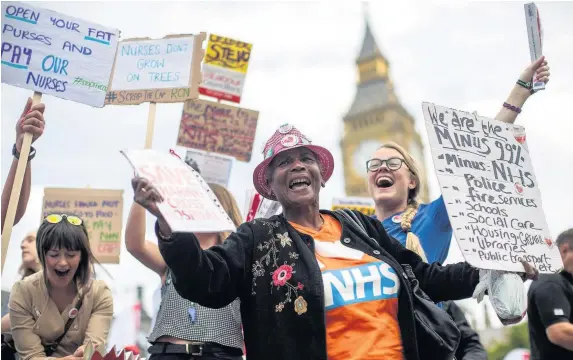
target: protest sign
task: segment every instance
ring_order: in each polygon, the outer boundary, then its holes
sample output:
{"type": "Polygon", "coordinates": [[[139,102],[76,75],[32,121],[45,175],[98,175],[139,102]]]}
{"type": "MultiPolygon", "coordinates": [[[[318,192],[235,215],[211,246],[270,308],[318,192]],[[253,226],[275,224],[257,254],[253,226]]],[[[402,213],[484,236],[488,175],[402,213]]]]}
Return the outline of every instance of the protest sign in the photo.
{"type": "Polygon", "coordinates": [[[78,216],[82,219],[88,232],[92,252],[100,263],[118,264],[120,259],[123,209],[123,190],[106,190],[83,188],[45,188],[42,210],[42,219],[51,214],[66,214],[78,216]]]}
{"type": "Polygon", "coordinates": [[[185,162],[190,166],[190,162],[195,162],[203,179],[208,183],[214,183],[222,186],[227,187],[230,176],[233,163],[233,159],[229,157],[215,154],[207,153],[197,150],[187,150],[185,158],[185,162]]]}
{"type": "Polygon", "coordinates": [[[186,101],[184,107],[177,140],[177,146],[196,149],[232,156],[241,161],[250,162],[258,118],[258,111],[249,110],[199,99],[191,101],[186,101]]]}
{"type": "Polygon", "coordinates": [[[194,99],[198,97],[198,86],[201,80],[200,64],[203,57],[202,43],[205,37],[205,32],[198,35],[172,35],[159,39],[140,38],[121,41],[118,47],[108,91],[105,100],[105,105],[133,105],[145,102],[164,103],[182,102],[189,99],[194,99]]]}
{"type": "Polygon", "coordinates": [[[561,258],[548,229],[541,203],[541,195],[531,162],[529,151],[522,143],[525,138],[524,132],[514,132],[512,125],[465,112],[429,103],[423,103],[423,112],[434,165],[454,233],[465,260],[475,267],[509,271],[524,271],[519,260],[524,260],[538,268],[541,273],[553,273],[562,267],[561,258]]]}
{"type": "Polygon", "coordinates": [[[103,107],[107,88],[110,77],[119,35],[118,30],[25,3],[7,1],[2,3],[2,71],[1,82],[7,84],[97,107],[103,107]]]}
{"type": "Polygon", "coordinates": [[[153,150],[121,150],[122,154],[126,157],[138,175],[149,180],[164,198],[163,202],[157,204],[159,210],[169,225],[173,232],[195,232],[193,233],[232,231],[236,229],[233,223],[207,184],[199,174],[175,155],[167,153],[159,153],[153,150]]]}
{"type": "MultiPolygon", "coordinates": [[[[529,3],[524,5],[526,24],[531,61],[533,62],[540,58],[543,54],[543,30],[539,13],[539,11],[534,3],[529,3]]],[[[537,81],[536,74],[534,74],[533,81],[533,90],[545,90],[545,82],[537,81]]]]}
{"type": "Polygon", "coordinates": [[[247,43],[216,35],[210,34],[203,67],[203,80],[199,88],[201,94],[237,103],[240,103],[242,91],[244,84],[249,61],[252,48],[252,44],[247,43]]]}
{"type": "Polygon", "coordinates": [[[346,209],[345,208],[358,211],[368,216],[374,215],[375,211],[374,203],[372,199],[368,198],[360,197],[351,197],[341,198],[335,197],[332,201],[332,210],[346,209]]]}
{"type": "Polygon", "coordinates": [[[246,202],[245,211],[246,209],[245,221],[248,222],[258,218],[269,218],[282,212],[282,208],[279,202],[267,199],[262,196],[253,189],[248,189],[246,195],[246,202]]]}

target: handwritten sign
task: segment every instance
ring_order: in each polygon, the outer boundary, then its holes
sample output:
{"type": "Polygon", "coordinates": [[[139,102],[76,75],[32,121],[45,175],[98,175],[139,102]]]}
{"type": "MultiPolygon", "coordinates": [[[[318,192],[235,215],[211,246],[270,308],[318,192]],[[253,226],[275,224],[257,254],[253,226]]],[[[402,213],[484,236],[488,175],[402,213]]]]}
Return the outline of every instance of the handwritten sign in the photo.
{"type": "Polygon", "coordinates": [[[96,107],[103,107],[108,84],[110,77],[119,34],[117,30],[25,3],[2,1],[2,69],[1,82],[8,84],[96,107]]]}
{"type": "Polygon", "coordinates": [[[247,43],[216,35],[210,34],[208,45],[203,67],[203,81],[199,88],[201,94],[237,103],[240,103],[243,88],[251,52],[252,48],[252,44],[247,43]]]}
{"type": "Polygon", "coordinates": [[[525,140],[524,134],[514,134],[509,124],[430,103],[423,103],[423,112],[434,164],[442,193],[455,236],[466,260],[475,267],[511,271],[523,271],[520,259],[535,265],[542,273],[553,273],[562,267],[562,261],[549,231],[542,208],[540,191],[533,169],[529,152],[521,142],[525,140]]]}
{"type": "MultiPolygon", "coordinates": [[[[535,3],[524,4],[526,24],[531,61],[533,62],[540,58],[543,54],[543,31],[539,11],[535,3]]],[[[534,74],[533,83],[533,90],[545,90],[545,83],[536,80],[536,74],[534,74]]]]}
{"type": "Polygon", "coordinates": [[[84,222],[87,228],[92,251],[97,260],[101,263],[118,264],[120,259],[123,207],[123,190],[78,189],[60,188],[45,188],[42,211],[42,219],[49,214],[68,214],[80,217],[84,222]]]}
{"type": "Polygon", "coordinates": [[[208,183],[214,183],[222,186],[227,187],[230,176],[233,163],[233,158],[215,154],[207,153],[197,150],[187,150],[185,158],[185,162],[189,164],[190,161],[194,161],[197,165],[203,179],[208,183]]]}
{"type": "Polygon", "coordinates": [[[360,197],[353,197],[339,198],[335,197],[332,201],[332,205],[331,209],[333,210],[345,209],[345,208],[358,211],[368,216],[374,215],[375,211],[374,203],[372,199],[368,198],[360,197]]]}
{"type": "Polygon", "coordinates": [[[192,232],[196,233],[209,232],[236,231],[235,226],[207,184],[199,174],[175,155],[159,153],[153,150],[121,150],[122,154],[127,158],[138,175],[147,179],[153,184],[163,197],[164,201],[158,204],[159,210],[170,226],[173,232],[192,232]]]}
{"type": "Polygon", "coordinates": [[[203,56],[202,43],[205,37],[205,32],[198,35],[173,35],[160,39],[129,39],[120,42],[116,54],[113,73],[105,100],[105,105],[131,105],[146,102],[166,103],[181,102],[199,97],[198,86],[201,80],[200,65],[203,56]]]}
{"type": "Polygon", "coordinates": [[[202,150],[231,156],[241,161],[250,162],[258,119],[258,112],[199,99],[185,102],[177,140],[178,146],[202,150]]]}

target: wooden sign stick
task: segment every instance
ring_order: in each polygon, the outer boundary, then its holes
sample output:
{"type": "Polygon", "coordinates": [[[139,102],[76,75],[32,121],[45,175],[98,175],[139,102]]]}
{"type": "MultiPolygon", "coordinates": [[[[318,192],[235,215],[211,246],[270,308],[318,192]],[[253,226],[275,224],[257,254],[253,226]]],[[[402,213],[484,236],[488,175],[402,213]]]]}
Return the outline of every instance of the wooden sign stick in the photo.
{"type": "MultiPolygon", "coordinates": [[[[16,171],[12,189],[6,214],[5,221],[1,236],[2,247],[1,260],[1,267],[2,273],[5,263],[6,256],[8,249],[12,230],[14,223],[17,208],[19,201],[23,179],[25,174],[33,136],[31,133],[25,133],[16,171]]],[[[33,106],[41,102],[42,93],[38,92],[34,92],[32,106],[33,106]]]]}
{"type": "Polygon", "coordinates": [[[149,109],[147,126],[147,130],[145,144],[145,149],[151,149],[152,145],[154,130],[154,125],[156,113],[156,103],[154,102],[150,102],[149,109]]]}

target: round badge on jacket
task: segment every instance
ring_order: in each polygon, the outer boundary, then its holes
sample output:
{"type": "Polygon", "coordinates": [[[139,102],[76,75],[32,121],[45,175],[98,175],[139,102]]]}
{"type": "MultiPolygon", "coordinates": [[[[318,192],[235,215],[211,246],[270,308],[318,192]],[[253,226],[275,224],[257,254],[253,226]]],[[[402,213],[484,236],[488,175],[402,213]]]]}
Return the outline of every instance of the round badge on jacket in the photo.
{"type": "Polygon", "coordinates": [[[402,220],[401,215],[396,215],[392,217],[392,221],[395,223],[401,223],[402,220]]]}
{"type": "Polygon", "coordinates": [[[68,316],[70,319],[74,319],[78,314],[78,309],[74,308],[72,308],[69,312],[68,316]]]}

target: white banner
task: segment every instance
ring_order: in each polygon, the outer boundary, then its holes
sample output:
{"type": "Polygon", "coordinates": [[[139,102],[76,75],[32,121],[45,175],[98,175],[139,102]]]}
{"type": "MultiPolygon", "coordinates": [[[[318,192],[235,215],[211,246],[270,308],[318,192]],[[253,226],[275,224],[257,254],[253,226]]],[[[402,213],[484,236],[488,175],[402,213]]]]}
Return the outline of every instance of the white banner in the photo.
{"type": "Polygon", "coordinates": [[[185,158],[185,162],[190,166],[191,161],[195,162],[204,180],[208,183],[215,183],[225,187],[227,187],[230,176],[233,163],[233,158],[226,156],[211,153],[207,153],[197,150],[187,150],[185,158]]]}
{"type": "Polygon", "coordinates": [[[475,267],[511,271],[524,271],[519,260],[525,260],[535,266],[543,273],[552,273],[563,267],[560,254],[551,237],[542,208],[540,191],[533,169],[529,152],[520,142],[525,141],[525,132],[515,132],[512,125],[461,111],[429,103],[423,103],[423,112],[434,164],[442,193],[455,236],[465,259],[475,267]]]}
{"type": "Polygon", "coordinates": [[[2,83],[27,89],[97,107],[103,107],[118,41],[119,31],[114,29],[21,2],[2,2],[2,83]]]}
{"type": "Polygon", "coordinates": [[[131,90],[181,88],[188,87],[190,82],[192,58],[193,56],[194,36],[187,37],[176,37],[152,40],[131,40],[119,42],[111,87],[114,91],[131,90]]]}
{"type": "Polygon", "coordinates": [[[207,232],[236,231],[235,226],[207,184],[199,174],[175,155],[160,153],[153,150],[122,150],[121,152],[128,160],[138,175],[147,179],[153,184],[163,197],[164,201],[158,204],[158,208],[161,213],[174,232],[192,232],[196,233],[207,232]]]}

